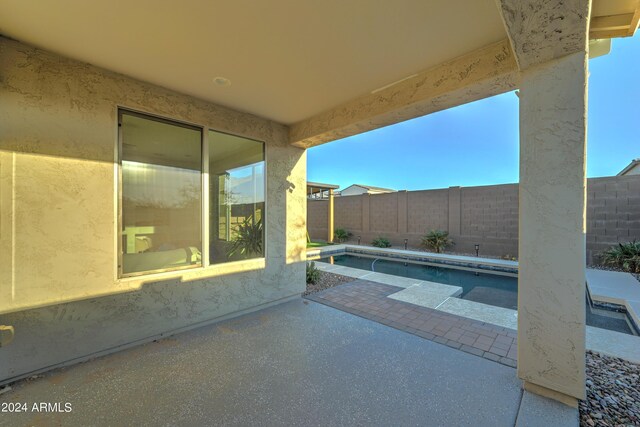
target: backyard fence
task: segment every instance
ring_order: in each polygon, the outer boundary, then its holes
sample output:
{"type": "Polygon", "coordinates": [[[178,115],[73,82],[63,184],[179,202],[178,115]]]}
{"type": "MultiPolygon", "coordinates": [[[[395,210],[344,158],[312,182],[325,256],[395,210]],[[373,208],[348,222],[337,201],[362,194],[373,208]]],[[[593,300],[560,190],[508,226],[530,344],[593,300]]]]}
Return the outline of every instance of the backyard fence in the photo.
{"type": "MultiPolygon", "coordinates": [[[[430,229],[448,230],[455,244],[447,250],[464,253],[475,253],[475,244],[480,244],[480,254],[499,256],[517,256],[518,238],[518,184],[473,187],[452,187],[445,189],[414,191],[401,191],[384,194],[335,197],[335,228],[343,228],[352,233],[351,242],[355,242],[359,235],[363,244],[369,244],[377,236],[387,237],[395,247],[402,247],[406,238],[410,247],[419,247],[422,236],[430,229]]],[[[604,249],[619,242],[625,242],[640,238],[640,175],[632,176],[620,176],[588,179],[587,190],[587,259],[590,263],[604,249]]],[[[327,239],[327,200],[308,200],[307,227],[312,239],[327,239]]]]}

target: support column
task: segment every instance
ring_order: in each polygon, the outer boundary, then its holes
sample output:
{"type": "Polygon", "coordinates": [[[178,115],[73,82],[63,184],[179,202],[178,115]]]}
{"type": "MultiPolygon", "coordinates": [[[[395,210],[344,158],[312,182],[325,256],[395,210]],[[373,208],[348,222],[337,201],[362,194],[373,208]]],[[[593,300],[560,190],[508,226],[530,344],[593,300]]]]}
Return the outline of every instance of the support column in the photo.
{"type": "Polygon", "coordinates": [[[327,242],[332,243],[334,240],[334,198],[333,189],[328,189],[328,237],[327,242]]]}
{"type": "Polygon", "coordinates": [[[524,380],[524,388],[577,407],[577,399],[585,398],[585,215],[586,182],[587,52],[575,53],[534,66],[523,72],[520,94],[520,189],[518,325],[518,376],[524,380]]]}

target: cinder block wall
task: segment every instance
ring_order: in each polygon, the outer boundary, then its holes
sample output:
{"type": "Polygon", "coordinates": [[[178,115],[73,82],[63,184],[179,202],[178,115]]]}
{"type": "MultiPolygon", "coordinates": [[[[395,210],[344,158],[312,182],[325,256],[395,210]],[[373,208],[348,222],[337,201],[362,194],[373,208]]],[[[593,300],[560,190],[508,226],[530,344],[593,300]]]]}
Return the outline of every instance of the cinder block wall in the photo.
{"type": "Polygon", "coordinates": [[[598,253],[615,243],[636,240],[640,240],[640,175],[619,176],[589,179],[587,189],[587,246],[589,252],[598,253]]]}
{"type": "MultiPolygon", "coordinates": [[[[335,197],[335,228],[344,228],[353,233],[352,242],[356,242],[359,235],[362,243],[369,244],[377,235],[389,238],[394,246],[402,247],[406,238],[410,247],[418,247],[422,236],[430,229],[448,230],[456,245],[449,250],[473,254],[475,243],[480,244],[480,253],[495,256],[517,256],[518,240],[518,184],[501,185],[398,192],[388,194],[335,197]]],[[[617,243],[640,239],[640,176],[589,178],[587,186],[587,259],[590,264],[601,251],[617,243]]],[[[308,216],[309,232],[312,239],[327,239],[327,201],[308,201],[308,216]]]]}
{"type": "Polygon", "coordinates": [[[326,240],[327,238],[328,216],[328,204],[327,200],[318,200],[308,199],[307,204],[307,208],[310,212],[307,213],[307,230],[312,239],[319,239],[326,240]]]}

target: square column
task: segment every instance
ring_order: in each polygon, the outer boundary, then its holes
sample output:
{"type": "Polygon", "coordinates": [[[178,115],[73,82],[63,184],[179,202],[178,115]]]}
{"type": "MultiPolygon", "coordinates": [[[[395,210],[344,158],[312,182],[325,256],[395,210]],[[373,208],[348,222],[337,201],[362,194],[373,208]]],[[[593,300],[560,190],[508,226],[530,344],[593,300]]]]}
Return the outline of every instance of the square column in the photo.
{"type": "Polygon", "coordinates": [[[327,242],[332,243],[334,240],[334,198],[333,189],[328,189],[328,235],[327,242]]]}
{"type": "Polygon", "coordinates": [[[520,94],[519,283],[518,295],[518,376],[524,380],[525,389],[577,406],[577,399],[585,398],[585,242],[587,75],[587,52],[579,52],[532,67],[523,72],[520,94]]]}

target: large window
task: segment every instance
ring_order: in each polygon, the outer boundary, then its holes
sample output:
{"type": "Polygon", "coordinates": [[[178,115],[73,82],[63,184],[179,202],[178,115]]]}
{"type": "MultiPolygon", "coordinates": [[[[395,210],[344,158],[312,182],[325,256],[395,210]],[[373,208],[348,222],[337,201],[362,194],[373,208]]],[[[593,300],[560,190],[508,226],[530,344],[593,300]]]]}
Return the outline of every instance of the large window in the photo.
{"type": "Polygon", "coordinates": [[[126,276],[201,266],[264,256],[265,176],[264,143],[214,131],[204,131],[199,128],[122,110],[119,114],[121,174],[120,188],[121,192],[121,238],[119,266],[120,275],[126,276]],[[207,225],[209,232],[204,235],[203,224],[207,225]]]}
{"type": "Polygon", "coordinates": [[[202,199],[202,131],[199,129],[122,111],[120,115],[121,142],[122,200],[122,248],[121,271],[123,275],[201,265],[202,235],[201,227],[202,199]]]}
{"type": "Polygon", "coordinates": [[[208,137],[209,167],[209,181],[210,199],[209,203],[210,235],[210,263],[219,263],[229,261],[262,257],[264,252],[264,214],[265,204],[264,171],[264,144],[256,141],[210,130],[208,137]]]}

